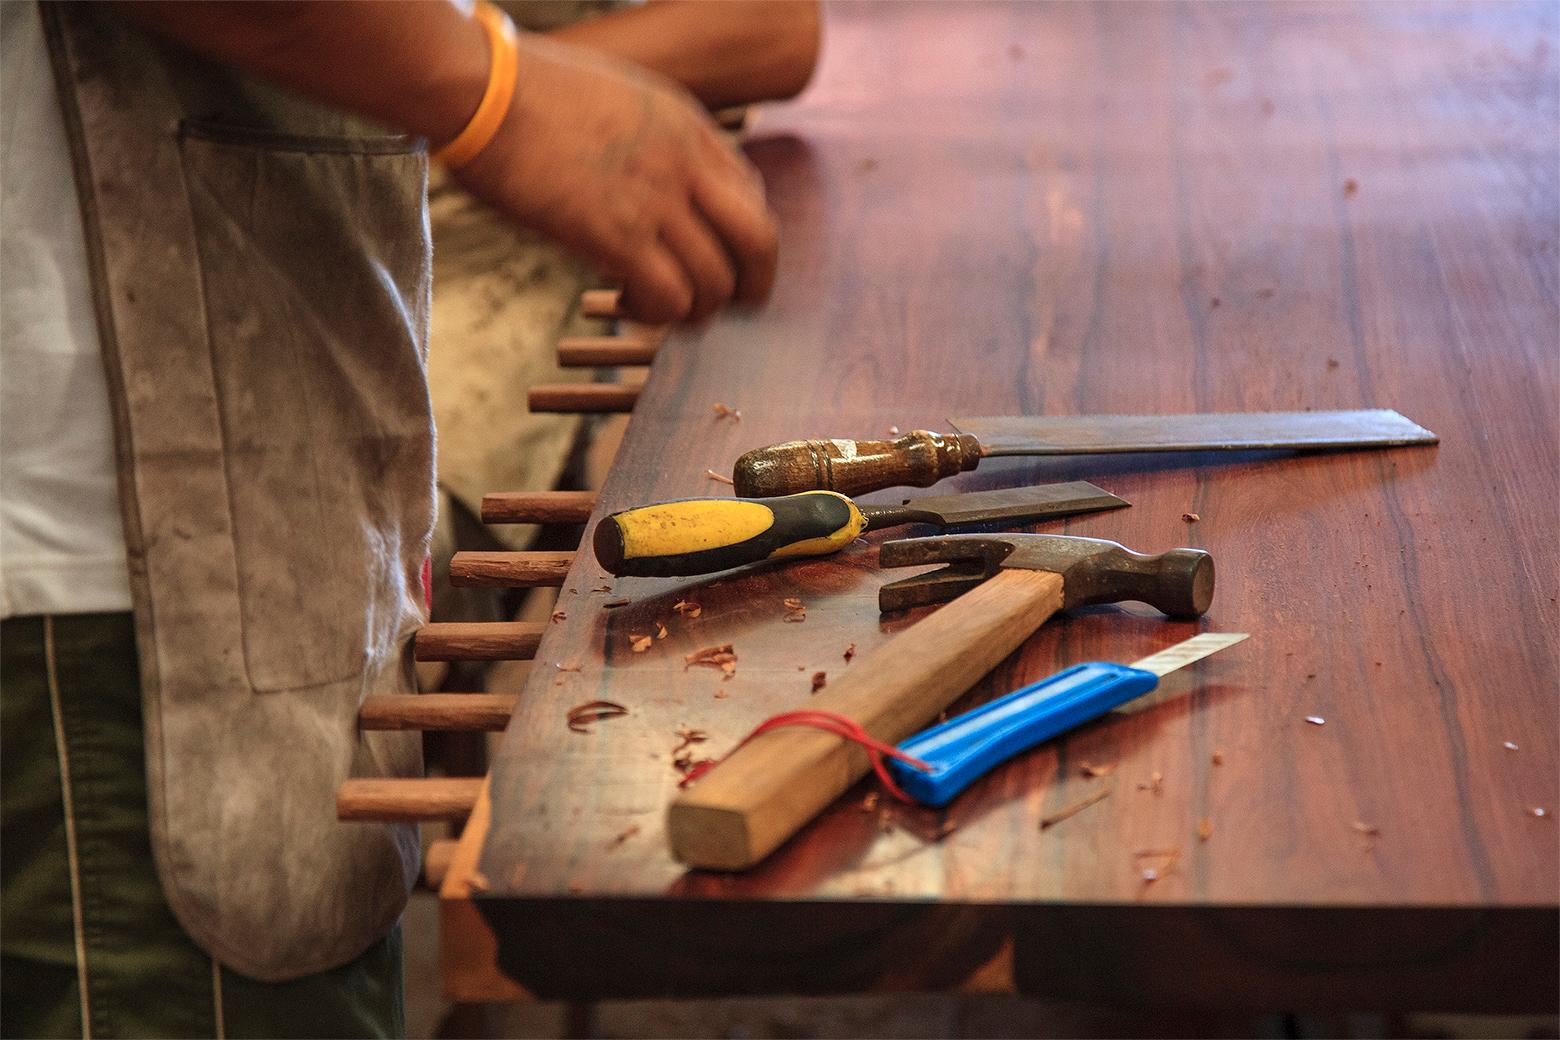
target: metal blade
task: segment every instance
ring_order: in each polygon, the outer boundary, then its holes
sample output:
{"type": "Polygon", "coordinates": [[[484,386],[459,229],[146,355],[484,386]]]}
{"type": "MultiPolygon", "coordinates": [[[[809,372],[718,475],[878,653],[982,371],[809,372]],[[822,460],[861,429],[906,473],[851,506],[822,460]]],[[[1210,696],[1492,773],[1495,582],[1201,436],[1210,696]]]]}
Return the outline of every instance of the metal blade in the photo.
{"type": "Polygon", "coordinates": [[[1130,503],[1086,481],[1073,481],[1007,489],[920,498],[907,501],[906,506],[919,512],[936,514],[944,526],[982,522],[1036,520],[1088,512],[1126,507],[1130,503]]]}
{"type": "Polygon", "coordinates": [[[1121,415],[976,417],[949,420],[959,432],[974,434],[980,440],[984,455],[1043,455],[1216,450],[1302,449],[1311,450],[1378,447],[1437,443],[1438,436],[1391,409],[1313,412],[1217,413],[1147,416],[1121,415]]]}
{"type": "Polygon", "coordinates": [[[1151,672],[1160,677],[1244,640],[1248,638],[1248,633],[1203,633],[1134,662],[1130,667],[1151,672]]]}

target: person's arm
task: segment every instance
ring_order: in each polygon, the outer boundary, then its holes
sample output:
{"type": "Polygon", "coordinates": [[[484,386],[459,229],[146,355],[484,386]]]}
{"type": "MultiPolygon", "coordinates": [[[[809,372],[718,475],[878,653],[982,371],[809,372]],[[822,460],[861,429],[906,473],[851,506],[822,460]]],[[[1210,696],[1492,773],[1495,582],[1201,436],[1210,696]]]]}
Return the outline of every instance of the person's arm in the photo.
{"type": "Polygon", "coordinates": [[[821,30],[818,0],[652,0],[644,5],[618,10],[549,31],[550,38],[587,47],[640,65],[683,85],[711,109],[791,97],[800,92],[812,76],[818,60],[821,30]]]}
{"type": "MultiPolygon", "coordinates": [[[[521,33],[518,84],[508,112],[492,142],[455,176],[463,185],[512,219],[558,239],[594,259],[607,275],[624,281],[623,306],[630,316],[650,323],[701,318],[733,300],[754,303],[767,297],[774,275],[777,235],[756,171],[726,143],[700,106],[678,86],[616,59],[562,42],[521,33]]],[[[466,13],[444,0],[246,0],[155,0],[118,6],[128,18],[207,57],[242,68],[324,102],[352,110],[441,144],[459,134],[483,97],[490,65],[486,35],[466,13]]]]}

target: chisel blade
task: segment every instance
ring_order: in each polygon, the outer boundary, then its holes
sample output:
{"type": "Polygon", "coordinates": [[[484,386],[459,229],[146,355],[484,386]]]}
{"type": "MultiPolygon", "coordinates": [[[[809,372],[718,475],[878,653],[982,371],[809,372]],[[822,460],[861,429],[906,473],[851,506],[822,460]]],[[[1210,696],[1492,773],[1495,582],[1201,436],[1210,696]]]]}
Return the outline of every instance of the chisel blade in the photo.
{"type": "Polygon", "coordinates": [[[984,456],[1272,449],[1313,450],[1384,447],[1437,443],[1437,436],[1390,408],[1344,411],[1217,413],[1146,416],[1139,415],[1027,416],[956,418],[949,421],[960,432],[977,436],[984,456]]]}
{"type": "Polygon", "coordinates": [[[1150,672],[1161,677],[1244,640],[1249,637],[1249,633],[1204,633],[1186,640],[1132,663],[1129,667],[1150,672]]]}
{"type": "Polygon", "coordinates": [[[1127,507],[1130,503],[1086,481],[1073,481],[1007,489],[918,498],[904,501],[907,506],[919,513],[935,514],[942,526],[1001,521],[1035,521],[1062,516],[1127,507]]]}

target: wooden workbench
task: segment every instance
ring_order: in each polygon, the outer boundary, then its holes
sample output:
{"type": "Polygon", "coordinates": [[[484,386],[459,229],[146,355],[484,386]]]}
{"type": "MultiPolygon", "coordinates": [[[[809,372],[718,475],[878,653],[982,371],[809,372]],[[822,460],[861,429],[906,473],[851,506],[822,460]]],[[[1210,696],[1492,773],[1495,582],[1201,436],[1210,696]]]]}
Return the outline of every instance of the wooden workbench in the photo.
{"type": "Polygon", "coordinates": [[[663,827],[680,725],[709,732],[697,754],[718,756],[763,718],[807,702],[813,672],[839,676],[920,615],[878,616],[875,536],[834,558],[735,574],[710,582],[606,578],[586,553],[574,565],[491,774],[491,812],[474,889],[508,972],[536,994],[572,996],[998,985],[1088,999],[1262,1007],[1554,1009],[1560,836],[1557,765],[1557,397],[1560,393],[1556,9],[1555,5],[956,5],[832,6],[820,78],[799,102],[766,111],[749,144],[783,225],[782,272],[768,308],[670,337],[660,350],[598,510],[731,490],[706,478],[749,448],[793,438],[946,428],[948,416],[1395,407],[1442,436],[1440,447],[1351,454],[992,459],[941,490],[1084,478],[1126,497],[1134,507],[1041,528],[1111,538],[1144,552],[1191,544],[1215,554],[1221,579],[1213,609],[1201,623],[1170,622],[1147,609],[1096,608],[1049,623],[960,707],[1090,658],[1129,661],[1203,629],[1251,632],[1251,640],[1169,680],[1142,705],[1018,758],[939,813],[866,802],[866,782],[759,868],[741,876],[686,872],[668,856],[663,827]],[[622,702],[631,714],[571,733],[565,712],[594,698],[622,702]],[[686,652],[730,641],[739,656],[735,677],[683,664],[686,652]],[[1037,821],[1105,786],[1112,796],[1044,832],[1037,821]],[[1180,849],[1167,874],[1145,883],[1137,851],[1180,849]],[[670,633],[638,654],[630,643],[660,622],[670,633]],[[804,600],[806,621],[786,623],[785,597],[804,600]],[[1117,766],[1104,778],[1083,776],[1082,763],[1117,766]]]}

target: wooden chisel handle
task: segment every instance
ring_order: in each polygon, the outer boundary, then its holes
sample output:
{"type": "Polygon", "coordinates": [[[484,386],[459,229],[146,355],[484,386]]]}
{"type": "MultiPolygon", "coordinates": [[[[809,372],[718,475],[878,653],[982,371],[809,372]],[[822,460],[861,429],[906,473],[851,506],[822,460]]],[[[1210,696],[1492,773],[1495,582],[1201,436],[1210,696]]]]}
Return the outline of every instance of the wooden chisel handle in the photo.
{"type": "MultiPolygon", "coordinates": [[[[857,720],[873,737],[894,745],[918,731],[1010,653],[1063,605],[1063,579],[1055,573],[1007,568],[858,661],[804,705],[807,709],[835,712],[857,720]]],[[[861,778],[871,766],[863,748],[827,731],[792,726],[763,733],[721,762],[670,806],[667,829],[674,856],[690,866],[724,870],[747,869],[775,849],[861,778]]]]}
{"type": "Polygon", "coordinates": [[[976,468],[981,457],[981,445],[972,434],[940,434],[919,429],[892,441],[813,440],[788,442],[747,452],[737,460],[733,472],[736,494],[742,497],[771,497],[813,490],[833,490],[849,496],[898,485],[927,487],[948,476],[976,468]]]}

